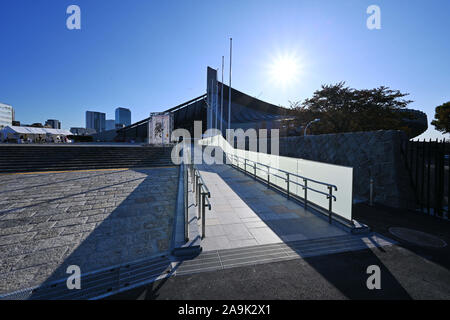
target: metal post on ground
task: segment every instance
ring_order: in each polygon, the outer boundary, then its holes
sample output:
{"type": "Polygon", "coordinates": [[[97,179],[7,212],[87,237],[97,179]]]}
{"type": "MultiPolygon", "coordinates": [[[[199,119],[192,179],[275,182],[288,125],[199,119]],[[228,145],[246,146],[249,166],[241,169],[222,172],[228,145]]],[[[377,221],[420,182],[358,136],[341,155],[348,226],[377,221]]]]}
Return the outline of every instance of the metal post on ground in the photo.
{"type": "Polygon", "coordinates": [[[418,141],[416,142],[415,143],[416,148],[415,157],[415,185],[416,197],[417,201],[421,201],[419,199],[419,187],[418,183],[419,171],[419,146],[420,142],[418,141]]]}
{"type": "Polygon", "coordinates": [[[438,152],[439,154],[438,145],[438,138],[436,138],[436,142],[434,144],[435,148],[434,149],[435,155],[435,159],[434,167],[435,165],[434,179],[434,196],[435,194],[434,201],[434,214],[435,216],[439,216],[439,212],[438,203],[439,201],[438,196],[439,198],[438,191],[438,173],[439,175],[438,168],[438,163],[439,157],[438,152]]]}
{"type": "Polygon", "coordinates": [[[421,181],[420,186],[421,184],[420,195],[420,211],[423,212],[424,206],[424,197],[425,171],[425,147],[426,143],[424,138],[423,140],[422,145],[422,152],[421,171],[421,181]]]}
{"type": "Polygon", "coordinates": [[[430,188],[431,188],[430,184],[431,166],[431,155],[432,157],[431,150],[431,138],[430,138],[428,143],[427,162],[427,213],[430,214],[430,196],[431,198],[430,192],[430,188]]]}
{"type": "MultiPolygon", "coordinates": [[[[447,164],[447,174],[448,178],[447,191],[447,219],[450,219],[450,158],[447,158],[448,163],[447,164]]],[[[444,145],[444,152],[447,156],[448,155],[450,154],[450,149],[449,152],[446,152],[445,147],[447,145],[444,145]]],[[[445,167],[444,168],[445,170],[445,167]]]]}
{"type": "Polygon", "coordinates": [[[440,144],[439,157],[439,170],[440,172],[438,176],[439,177],[439,181],[438,198],[439,199],[438,204],[440,217],[444,217],[444,208],[443,204],[444,194],[444,185],[445,165],[444,161],[445,147],[445,139],[443,139],[440,144]]]}

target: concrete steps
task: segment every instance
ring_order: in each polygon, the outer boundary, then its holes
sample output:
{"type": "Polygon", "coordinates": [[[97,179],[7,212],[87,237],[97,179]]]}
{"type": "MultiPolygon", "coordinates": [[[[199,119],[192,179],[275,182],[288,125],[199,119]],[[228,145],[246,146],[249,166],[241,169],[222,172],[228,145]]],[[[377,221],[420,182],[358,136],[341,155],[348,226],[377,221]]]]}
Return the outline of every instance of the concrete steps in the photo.
{"type": "Polygon", "coordinates": [[[0,146],[0,172],[4,173],[23,172],[46,171],[74,170],[97,169],[129,168],[167,166],[173,165],[171,158],[171,147],[127,147],[83,146],[84,147],[75,146],[0,146]]]}

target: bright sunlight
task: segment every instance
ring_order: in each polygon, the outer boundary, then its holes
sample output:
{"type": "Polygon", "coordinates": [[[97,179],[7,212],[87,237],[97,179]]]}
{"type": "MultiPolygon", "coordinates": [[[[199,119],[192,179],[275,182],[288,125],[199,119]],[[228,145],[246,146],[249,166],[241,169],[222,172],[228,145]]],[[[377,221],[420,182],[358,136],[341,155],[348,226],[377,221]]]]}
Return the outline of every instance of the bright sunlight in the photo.
{"type": "Polygon", "coordinates": [[[298,59],[295,55],[284,54],[279,56],[275,57],[272,63],[269,68],[269,72],[270,74],[271,80],[280,85],[284,87],[291,83],[296,81],[299,75],[300,67],[298,59]]]}

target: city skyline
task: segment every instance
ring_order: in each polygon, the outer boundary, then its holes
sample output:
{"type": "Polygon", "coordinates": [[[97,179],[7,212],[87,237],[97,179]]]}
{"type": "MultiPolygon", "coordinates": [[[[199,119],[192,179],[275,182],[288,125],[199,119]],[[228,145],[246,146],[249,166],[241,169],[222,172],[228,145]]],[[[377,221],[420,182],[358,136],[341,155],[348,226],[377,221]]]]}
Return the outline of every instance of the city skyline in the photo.
{"type": "Polygon", "coordinates": [[[221,57],[225,55],[225,78],[228,78],[228,38],[233,37],[233,87],[269,103],[289,107],[289,101],[304,101],[323,85],[344,81],[352,88],[371,88],[384,86],[410,93],[409,98],[414,101],[409,107],[427,113],[429,129],[418,138],[449,138],[433,129],[430,123],[434,116],[434,108],[450,99],[447,85],[450,80],[450,67],[444,63],[450,44],[445,41],[445,30],[449,29],[446,14],[450,9],[450,4],[444,1],[429,3],[405,1],[377,1],[381,11],[381,30],[369,30],[366,26],[368,1],[325,1],[318,4],[308,1],[287,1],[280,3],[266,1],[234,3],[239,8],[235,13],[227,10],[233,3],[204,2],[193,8],[187,3],[149,3],[143,2],[128,4],[118,1],[109,1],[106,9],[102,3],[79,0],[75,2],[81,8],[82,20],[81,30],[67,30],[66,25],[68,2],[50,3],[21,0],[0,4],[0,30],[12,30],[3,36],[4,44],[11,49],[0,52],[0,68],[9,76],[0,79],[0,100],[12,105],[16,112],[16,119],[24,123],[42,122],[50,118],[60,119],[64,128],[83,126],[83,114],[88,108],[111,115],[113,106],[133,106],[134,122],[146,118],[152,112],[162,111],[205,92],[204,75],[208,66],[221,69],[221,57]],[[272,69],[273,64],[282,64],[286,57],[297,62],[298,74],[286,85],[272,69]],[[184,16],[193,14],[203,16],[180,30],[176,22],[184,16]],[[40,25],[30,31],[30,25],[40,25]],[[240,20],[239,27],[232,23],[240,20]]]}

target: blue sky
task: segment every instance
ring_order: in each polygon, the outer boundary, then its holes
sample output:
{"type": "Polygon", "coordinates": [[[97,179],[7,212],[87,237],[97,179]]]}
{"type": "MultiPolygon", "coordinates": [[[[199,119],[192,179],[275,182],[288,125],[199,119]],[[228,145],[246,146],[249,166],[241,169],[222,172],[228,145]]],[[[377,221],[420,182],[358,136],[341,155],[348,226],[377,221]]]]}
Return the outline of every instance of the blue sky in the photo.
{"type": "MultiPolygon", "coordinates": [[[[206,86],[206,66],[220,68],[222,54],[226,57],[226,71],[228,67],[229,36],[233,36],[233,87],[271,103],[288,106],[288,101],[297,101],[310,97],[321,85],[345,81],[353,88],[372,88],[382,85],[410,93],[411,107],[427,112],[429,123],[434,116],[434,107],[450,100],[450,65],[449,61],[450,1],[372,0],[289,1],[241,0],[214,1],[186,0],[182,1],[112,0],[1,0],[0,5],[0,101],[13,105],[16,111],[16,119],[23,123],[44,122],[49,118],[61,119],[63,128],[85,125],[85,110],[105,111],[108,119],[114,119],[114,109],[120,105],[132,109],[132,121],[138,121],[148,116],[150,112],[161,111],[204,93],[206,86]],[[268,69],[278,55],[294,55],[301,66],[293,82],[286,86],[275,85],[268,69]],[[81,9],[81,30],[67,30],[66,25],[66,7],[76,3],[81,9]],[[370,30],[366,28],[367,6],[377,4],[381,10],[381,30],[370,30]]],[[[429,130],[420,137],[429,138],[444,137],[430,126],[429,130]]]]}

